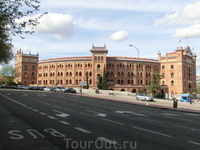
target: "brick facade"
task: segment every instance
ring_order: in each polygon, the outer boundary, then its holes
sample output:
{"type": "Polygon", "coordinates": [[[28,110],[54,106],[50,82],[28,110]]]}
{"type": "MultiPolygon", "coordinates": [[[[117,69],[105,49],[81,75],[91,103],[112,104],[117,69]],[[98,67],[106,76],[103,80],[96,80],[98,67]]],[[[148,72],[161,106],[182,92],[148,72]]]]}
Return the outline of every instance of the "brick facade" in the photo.
{"type": "Polygon", "coordinates": [[[49,59],[38,61],[39,55],[23,54],[22,51],[18,51],[16,55],[16,75],[15,80],[21,82],[25,85],[29,85],[34,84],[40,86],[46,86],[53,87],[60,86],[67,87],[80,88],[79,83],[81,81],[86,81],[86,73],[90,79],[88,80],[90,89],[96,89],[97,87],[98,75],[102,75],[104,67],[106,67],[108,82],[108,88],[113,90],[133,92],[134,94],[138,88],[140,92],[145,92],[147,91],[146,87],[151,79],[150,75],[151,76],[155,67],[158,68],[158,73],[162,74],[166,77],[161,80],[162,89],[161,91],[166,97],[170,97],[176,95],[189,92],[192,93],[196,91],[196,55],[192,53],[189,46],[184,49],[182,47],[178,47],[174,52],[164,54],[158,53],[158,60],[134,57],[118,57],[106,56],[108,52],[106,46],[102,47],[96,47],[93,45],[91,51],[91,56],[75,57],[68,57],[49,59]],[[33,70],[33,66],[35,66],[35,70],[33,70]]]}

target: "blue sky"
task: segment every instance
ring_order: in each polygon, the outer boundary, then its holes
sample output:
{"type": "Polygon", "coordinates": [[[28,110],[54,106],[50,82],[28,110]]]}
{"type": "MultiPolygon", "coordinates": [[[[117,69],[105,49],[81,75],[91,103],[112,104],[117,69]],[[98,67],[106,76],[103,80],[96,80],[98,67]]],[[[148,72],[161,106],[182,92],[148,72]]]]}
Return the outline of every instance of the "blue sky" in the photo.
{"type": "MultiPolygon", "coordinates": [[[[161,0],[55,0],[41,0],[40,11],[36,16],[40,13],[47,12],[49,13],[40,19],[40,24],[34,28],[35,33],[31,35],[25,35],[26,39],[24,41],[18,37],[13,37],[13,43],[15,52],[21,48],[26,53],[30,52],[34,54],[39,53],[40,59],[77,56],[90,56],[90,50],[93,44],[96,46],[104,46],[105,43],[109,51],[107,56],[124,56],[137,57],[137,52],[135,48],[129,46],[130,44],[134,45],[139,49],[140,57],[157,59],[157,53],[160,51],[164,56],[166,52],[172,52],[179,46],[186,47],[188,44],[196,55],[200,56],[200,1],[194,0],[169,0],[165,1],[161,0]],[[188,40],[184,39],[188,34],[188,40]],[[181,43],[178,43],[179,39],[181,39],[181,43]]],[[[197,58],[197,72],[200,76],[200,57],[197,58]]]]}

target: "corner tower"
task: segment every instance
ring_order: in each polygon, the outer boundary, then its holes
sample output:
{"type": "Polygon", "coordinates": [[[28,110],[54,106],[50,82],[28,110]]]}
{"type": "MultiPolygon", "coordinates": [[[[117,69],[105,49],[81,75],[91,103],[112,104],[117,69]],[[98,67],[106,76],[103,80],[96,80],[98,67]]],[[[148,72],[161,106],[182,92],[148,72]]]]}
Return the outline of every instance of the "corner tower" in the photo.
{"type": "Polygon", "coordinates": [[[14,81],[17,83],[21,82],[23,86],[28,86],[32,84],[37,84],[37,72],[38,60],[39,54],[34,54],[28,53],[30,54],[24,54],[23,51],[22,52],[20,48],[19,52],[18,50],[15,57],[15,74],[14,81]]]}
{"type": "Polygon", "coordinates": [[[106,45],[103,46],[105,47],[96,47],[93,45],[92,44],[92,49],[90,51],[92,54],[92,73],[93,71],[92,79],[93,83],[92,84],[93,87],[96,87],[97,84],[96,84],[98,81],[98,77],[99,75],[103,75],[104,66],[105,68],[106,66],[106,55],[108,52],[107,48],[106,50],[106,45]]]}

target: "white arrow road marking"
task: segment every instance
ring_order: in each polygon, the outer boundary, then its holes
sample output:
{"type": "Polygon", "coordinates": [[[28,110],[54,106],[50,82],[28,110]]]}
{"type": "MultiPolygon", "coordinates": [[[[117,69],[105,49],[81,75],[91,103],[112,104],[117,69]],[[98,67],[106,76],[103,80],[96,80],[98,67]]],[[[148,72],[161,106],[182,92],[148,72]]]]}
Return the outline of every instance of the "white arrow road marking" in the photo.
{"type": "Polygon", "coordinates": [[[55,110],[52,111],[56,112],[61,114],[56,114],[56,116],[63,117],[65,118],[71,115],[55,110]]]}
{"type": "Polygon", "coordinates": [[[75,129],[85,133],[93,133],[89,131],[79,127],[75,127],[75,129]]]}
{"type": "Polygon", "coordinates": [[[12,95],[10,93],[6,93],[5,95],[12,95]]]}
{"type": "Polygon", "coordinates": [[[98,137],[96,138],[107,143],[112,144],[118,144],[117,141],[113,141],[104,137],[98,137]]]}
{"type": "Polygon", "coordinates": [[[94,111],[89,110],[85,110],[89,112],[94,113],[94,115],[101,117],[106,117],[108,115],[106,114],[94,111]]]}

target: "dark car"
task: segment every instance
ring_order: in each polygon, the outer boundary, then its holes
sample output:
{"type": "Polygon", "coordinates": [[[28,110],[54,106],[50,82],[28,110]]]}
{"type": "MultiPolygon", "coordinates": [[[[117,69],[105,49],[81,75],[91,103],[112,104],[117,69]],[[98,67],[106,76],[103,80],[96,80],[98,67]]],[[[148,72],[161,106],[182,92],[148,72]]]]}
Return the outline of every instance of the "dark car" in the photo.
{"type": "Polygon", "coordinates": [[[76,90],[72,88],[68,88],[64,91],[67,93],[76,93],[76,90]]]}

